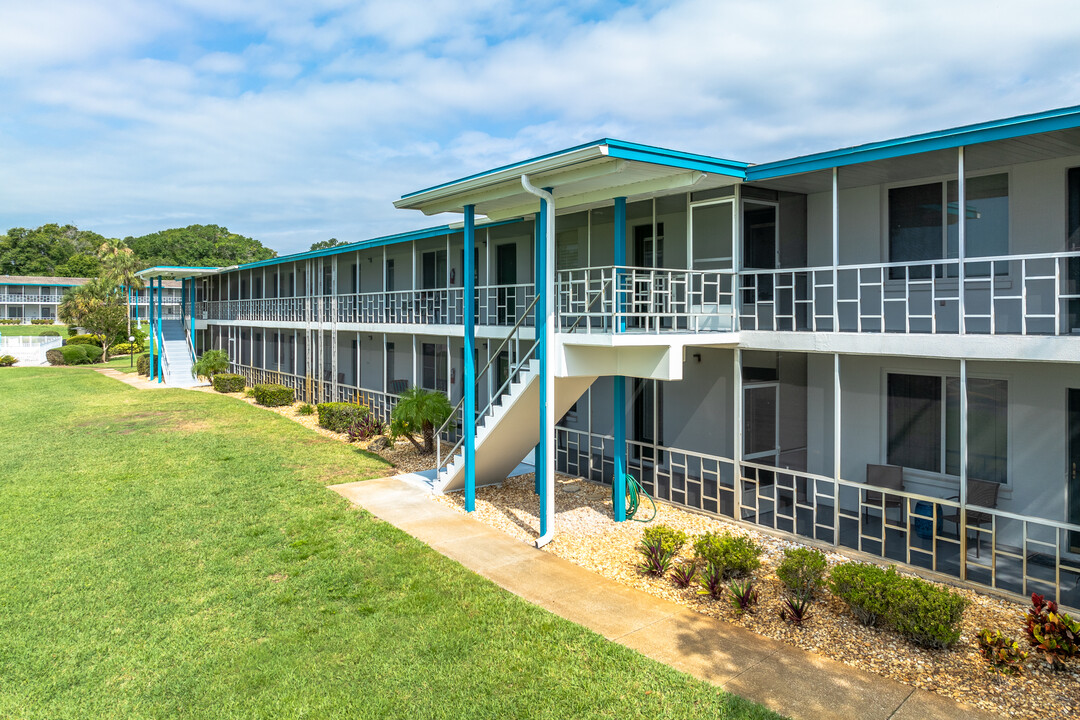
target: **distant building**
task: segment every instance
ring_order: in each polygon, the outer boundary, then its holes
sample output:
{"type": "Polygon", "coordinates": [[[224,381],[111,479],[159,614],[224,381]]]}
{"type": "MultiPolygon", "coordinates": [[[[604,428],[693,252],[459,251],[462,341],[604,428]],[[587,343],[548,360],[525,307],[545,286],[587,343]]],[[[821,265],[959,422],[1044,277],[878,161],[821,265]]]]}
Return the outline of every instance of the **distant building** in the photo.
{"type": "MultiPolygon", "coordinates": [[[[0,275],[0,318],[21,320],[26,323],[33,319],[51,319],[55,321],[57,316],[57,307],[66,292],[75,287],[81,286],[90,281],[86,278],[68,278],[64,277],[0,275]]],[[[175,281],[166,281],[162,298],[163,316],[168,317],[179,317],[180,283],[175,281]]],[[[139,318],[145,318],[147,313],[148,291],[136,292],[131,298],[133,314],[138,313],[139,318]]]]}

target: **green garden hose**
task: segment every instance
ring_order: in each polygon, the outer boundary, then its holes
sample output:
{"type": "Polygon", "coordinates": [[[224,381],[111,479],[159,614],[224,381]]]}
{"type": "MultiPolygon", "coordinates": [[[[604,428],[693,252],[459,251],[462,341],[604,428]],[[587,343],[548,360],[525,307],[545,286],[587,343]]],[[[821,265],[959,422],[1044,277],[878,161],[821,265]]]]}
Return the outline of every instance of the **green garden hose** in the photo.
{"type": "MultiPolygon", "coordinates": [[[[655,502],[647,492],[640,485],[633,476],[627,474],[625,476],[626,497],[623,499],[626,504],[626,519],[644,523],[650,522],[657,516],[658,512],[655,502]],[[652,507],[653,511],[652,515],[647,519],[642,519],[635,517],[640,505],[640,495],[644,495],[649,501],[652,507]]],[[[617,502],[615,486],[613,482],[612,497],[613,506],[617,502]]]]}

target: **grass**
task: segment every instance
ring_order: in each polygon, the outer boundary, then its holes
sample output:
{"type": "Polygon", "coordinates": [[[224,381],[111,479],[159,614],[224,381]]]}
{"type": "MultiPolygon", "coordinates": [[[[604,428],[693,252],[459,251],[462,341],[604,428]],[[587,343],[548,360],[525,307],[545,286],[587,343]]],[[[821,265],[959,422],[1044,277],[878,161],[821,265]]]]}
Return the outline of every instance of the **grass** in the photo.
{"type": "Polygon", "coordinates": [[[67,338],[67,326],[59,324],[51,325],[25,325],[0,325],[0,336],[37,336],[46,331],[51,331],[58,332],[61,337],[67,338]]]}
{"type": "MultiPolygon", "coordinates": [[[[107,363],[100,363],[93,366],[99,368],[110,368],[125,373],[133,373],[137,371],[132,358],[126,355],[111,358],[107,363]]],[[[135,360],[138,359],[136,354],[135,360]]]]}
{"type": "Polygon", "coordinates": [[[325,489],[324,484],[364,479],[385,472],[380,459],[310,432],[296,423],[228,397],[180,390],[139,391],[83,368],[16,368],[0,374],[0,426],[5,430],[0,462],[0,687],[0,718],[574,718],[776,718],[770,712],[643,657],[511,595],[325,489]]]}

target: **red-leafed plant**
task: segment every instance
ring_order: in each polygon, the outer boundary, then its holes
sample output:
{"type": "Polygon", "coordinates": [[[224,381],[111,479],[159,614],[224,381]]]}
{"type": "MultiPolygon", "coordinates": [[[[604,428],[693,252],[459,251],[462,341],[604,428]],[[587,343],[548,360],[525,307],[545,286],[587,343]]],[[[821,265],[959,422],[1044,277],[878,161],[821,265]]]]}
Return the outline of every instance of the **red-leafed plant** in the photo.
{"type": "Polygon", "coordinates": [[[1046,601],[1042,595],[1032,593],[1032,607],[1028,611],[1026,617],[1028,636],[1037,651],[1041,653],[1054,669],[1064,669],[1065,660],[1077,657],[1080,653],[1080,622],[1074,621],[1068,614],[1060,612],[1055,601],[1046,601]]]}

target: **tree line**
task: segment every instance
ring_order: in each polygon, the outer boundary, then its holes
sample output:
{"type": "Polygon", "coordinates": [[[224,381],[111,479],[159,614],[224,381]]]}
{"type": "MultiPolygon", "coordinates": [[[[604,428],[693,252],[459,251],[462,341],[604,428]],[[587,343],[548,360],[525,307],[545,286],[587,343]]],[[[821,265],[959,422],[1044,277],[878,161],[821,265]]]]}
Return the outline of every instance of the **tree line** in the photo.
{"type": "Polygon", "coordinates": [[[109,239],[93,231],[81,230],[72,225],[47,224],[35,229],[12,228],[0,237],[0,274],[99,278],[107,274],[108,269],[99,252],[104,244],[130,251],[131,259],[137,270],[159,265],[182,266],[226,266],[270,259],[278,254],[257,240],[237,234],[217,225],[194,225],[164,230],[137,237],[130,236],[123,239],[109,239]]]}

